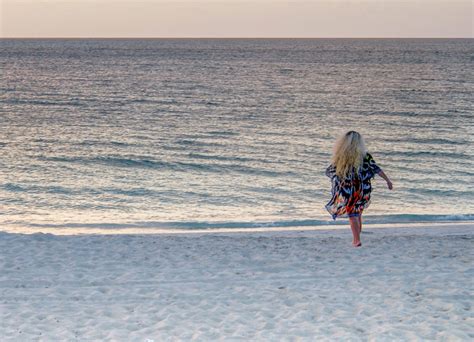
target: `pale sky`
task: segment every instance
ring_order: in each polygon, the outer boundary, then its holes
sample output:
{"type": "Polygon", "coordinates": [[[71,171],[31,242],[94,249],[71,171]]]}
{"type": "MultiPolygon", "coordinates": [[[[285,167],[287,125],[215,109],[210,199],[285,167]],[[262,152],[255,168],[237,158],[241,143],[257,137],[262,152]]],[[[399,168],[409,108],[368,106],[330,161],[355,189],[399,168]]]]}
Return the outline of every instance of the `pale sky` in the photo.
{"type": "Polygon", "coordinates": [[[167,37],[324,37],[458,37],[473,38],[473,23],[474,9],[473,0],[262,0],[118,0],[0,0],[0,37],[167,37]]]}

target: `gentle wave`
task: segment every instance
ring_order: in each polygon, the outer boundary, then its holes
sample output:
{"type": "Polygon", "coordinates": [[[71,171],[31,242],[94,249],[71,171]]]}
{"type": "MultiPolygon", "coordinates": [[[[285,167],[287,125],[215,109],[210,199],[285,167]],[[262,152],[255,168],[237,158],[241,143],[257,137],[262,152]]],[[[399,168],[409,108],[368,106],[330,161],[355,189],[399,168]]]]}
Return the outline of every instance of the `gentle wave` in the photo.
{"type": "MultiPolygon", "coordinates": [[[[186,172],[190,170],[198,170],[206,172],[218,173],[225,172],[233,172],[245,174],[254,174],[272,177],[283,176],[294,176],[297,174],[292,171],[281,171],[265,169],[241,164],[208,164],[185,162],[176,161],[174,162],[158,161],[149,159],[109,157],[105,156],[95,157],[51,157],[40,156],[36,158],[43,161],[68,163],[89,164],[101,164],[109,166],[125,168],[135,167],[136,168],[148,168],[161,170],[165,169],[175,171],[181,171],[186,172]]],[[[211,156],[207,159],[225,160],[225,157],[211,156]]],[[[239,161],[239,158],[234,158],[233,161],[239,161]]],[[[206,159],[202,154],[200,159],[206,159]]]]}
{"type": "Polygon", "coordinates": [[[49,106],[85,106],[89,105],[85,102],[75,101],[55,101],[47,100],[33,99],[27,100],[11,98],[12,99],[8,99],[1,101],[7,104],[16,105],[28,105],[49,106]]]}
{"type": "Polygon", "coordinates": [[[443,158],[441,157],[453,158],[462,160],[462,159],[468,157],[467,153],[459,152],[452,152],[436,151],[430,150],[432,151],[392,151],[379,154],[385,156],[410,158],[411,157],[436,157],[443,158]]]}
{"type": "MultiPolygon", "coordinates": [[[[8,183],[0,185],[0,189],[10,192],[19,193],[39,194],[72,195],[92,196],[106,194],[132,196],[153,196],[157,197],[163,193],[145,188],[138,187],[126,189],[108,187],[106,188],[74,188],[62,186],[57,186],[29,185],[8,183]]],[[[91,207],[95,204],[91,203],[91,207]]]]}
{"type": "MultiPolygon", "coordinates": [[[[74,222],[61,224],[46,224],[19,222],[15,222],[16,225],[21,225],[33,228],[91,228],[114,229],[128,229],[132,228],[155,229],[179,229],[184,230],[207,229],[211,230],[214,229],[225,228],[229,229],[236,228],[281,228],[322,226],[347,225],[347,220],[321,220],[308,219],[306,220],[290,220],[259,222],[202,222],[143,222],[109,223],[105,222],[99,223],[78,223],[74,222]]],[[[370,215],[364,216],[364,224],[391,224],[404,223],[408,224],[417,223],[425,223],[474,221],[474,214],[444,215],[401,214],[403,215],[388,215],[380,216],[370,215]]]]}
{"type": "MultiPolygon", "coordinates": [[[[452,145],[467,146],[465,145],[469,144],[469,140],[467,140],[457,137],[457,140],[453,139],[431,138],[426,138],[422,139],[412,138],[411,141],[413,144],[432,145],[442,145],[440,146],[452,145]]],[[[388,142],[398,143],[405,142],[405,140],[401,139],[386,138],[385,140],[388,142]]]]}

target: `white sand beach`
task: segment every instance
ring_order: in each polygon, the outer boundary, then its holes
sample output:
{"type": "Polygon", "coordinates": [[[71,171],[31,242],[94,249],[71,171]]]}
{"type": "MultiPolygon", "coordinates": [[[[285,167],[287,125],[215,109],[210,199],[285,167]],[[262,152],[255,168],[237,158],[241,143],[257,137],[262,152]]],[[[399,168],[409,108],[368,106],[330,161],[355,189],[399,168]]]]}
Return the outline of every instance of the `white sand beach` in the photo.
{"type": "Polygon", "coordinates": [[[2,341],[112,340],[116,341],[223,340],[401,340],[474,340],[473,295],[473,248],[474,226],[470,223],[403,228],[367,228],[362,236],[363,248],[352,248],[350,229],[220,233],[138,235],[99,235],[59,236],[48,234],[22,234],[0,233],[0,335],[2,341]]]}

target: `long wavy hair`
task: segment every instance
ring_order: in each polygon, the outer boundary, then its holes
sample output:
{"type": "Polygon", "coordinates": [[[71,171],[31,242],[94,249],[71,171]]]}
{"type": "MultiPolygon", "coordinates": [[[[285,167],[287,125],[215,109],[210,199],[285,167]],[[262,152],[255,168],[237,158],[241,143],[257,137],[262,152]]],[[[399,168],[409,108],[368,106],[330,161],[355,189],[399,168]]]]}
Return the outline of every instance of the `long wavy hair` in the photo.
{"type": "Polygon", "coordinates": [[[363,163],[364,158],[367,152],[363,137],[358,132],[350,131],[340,137],[335,144],[332,159],[332,164],[336,170],[336,175],[342,178],[346,178],[353,169],[357,171],[359,170],[363,163]]]}

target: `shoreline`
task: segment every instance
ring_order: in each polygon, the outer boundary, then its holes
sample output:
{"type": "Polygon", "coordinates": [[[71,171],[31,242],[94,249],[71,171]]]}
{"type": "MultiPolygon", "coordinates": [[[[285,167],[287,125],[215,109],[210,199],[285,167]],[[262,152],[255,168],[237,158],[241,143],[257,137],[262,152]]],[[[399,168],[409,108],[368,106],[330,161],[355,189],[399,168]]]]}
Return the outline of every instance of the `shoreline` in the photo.
{"type": "MultiPolygon", "coordinates": [[[[0,229],[0,233],[32,235],[30,234],[48,234],[62,236],[105,235],[171,235],[220,234],[240,234],[245,233],[252,234],[259,233],[266,234],[290,232],[322,232],[331,231],[335,232],[340,231],[350,230],[349,224],[338,224],[329,225],[305,226],[264,227],[244,228],[235,227],[231,228],[212,228],[204,229],[198,228],[194,229],[164,228],[78,228],[49,228],[45,227],[41,228],[35,228],[33,232],[31,228],[14,228],[0,229]]],[[[424,229],[448,229],[453,233],[458,231],[463,232],[466,230],[474,229],[474,221],[448,221],[436,222],[431,222],[397,223],[364,224],[362,229],[367,231],[384,229],[383,230],[411,229],[419,232],[424,229]]]]}

